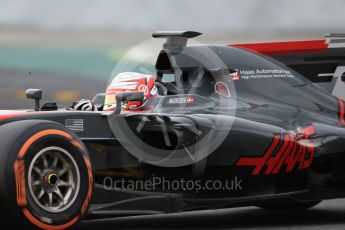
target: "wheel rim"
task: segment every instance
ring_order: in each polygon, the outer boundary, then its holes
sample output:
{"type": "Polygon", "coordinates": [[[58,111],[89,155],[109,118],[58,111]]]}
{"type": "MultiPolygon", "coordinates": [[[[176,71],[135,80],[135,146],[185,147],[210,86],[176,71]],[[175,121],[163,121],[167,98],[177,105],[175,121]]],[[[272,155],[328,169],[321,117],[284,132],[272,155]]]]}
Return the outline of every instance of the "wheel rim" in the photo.
{"type": "Polygon", "coordinates": [[[31,162],[28,171],[28,185],[31,196],[38,206],[46,211],[55,213],[64,211],[72,205],[76,199],[80,188],[80,174],[77,163],[69,152],[59,147],[52,146],[45,148],[38,152],[31,162]]]}

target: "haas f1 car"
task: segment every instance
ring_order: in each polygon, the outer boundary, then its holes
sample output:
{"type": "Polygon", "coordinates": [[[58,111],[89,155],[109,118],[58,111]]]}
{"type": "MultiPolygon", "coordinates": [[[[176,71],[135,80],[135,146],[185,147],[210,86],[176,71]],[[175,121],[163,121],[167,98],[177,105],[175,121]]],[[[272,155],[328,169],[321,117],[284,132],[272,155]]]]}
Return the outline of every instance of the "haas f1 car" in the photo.
{"type": "Polygon", "coordinates": [[[120,87],[95,95],[90,106],[98,109],[86,111],[73,108],[60,108],[54,103],[45,103],[41,107],[42,89],[27,89],[27,98],[35,100],[35,108],[28,110],[1,111],[0,116],[0,201],[6,216],[4,220],[17,223],[27,228],[50,229],[65,229],[73,227],[84,219],[97,219],[121,216],[148,215],[252,205],[270,209],[306,209],[314,206],[323,200],[345,197],[345,90],[344,83],[345,35],[331,34],[320,40],[251,44],[215,45],[187,45],[188,39],[201,35],[196,32],[156,32],[153,37],[167,39],[157,57],[154,78],[131,73],[120,76],[110,83],[120,87]]]}

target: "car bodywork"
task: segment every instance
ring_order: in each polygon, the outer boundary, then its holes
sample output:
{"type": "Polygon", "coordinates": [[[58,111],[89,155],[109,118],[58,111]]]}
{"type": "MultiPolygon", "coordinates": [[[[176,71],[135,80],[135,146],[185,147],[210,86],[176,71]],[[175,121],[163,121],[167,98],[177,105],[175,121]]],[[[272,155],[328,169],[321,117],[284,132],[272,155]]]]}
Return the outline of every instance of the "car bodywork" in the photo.
{"type": "Polygon", "coordinates": [[[102,111],[91,112],[62,109],[51,111],[1,111],[0,116],[0,125],[20,120],[50,120],[66,126],[82,140],[89,152],[95,176],[95,193],[89,213],[89,218],[130,215],[164,213],[258,204],[264,201],[281,200],[313,201],[345,197],[345,174],[343,169],[345,165],[345,105],[337,88],[343,89],[341,66],[345,53],[339,42],[343,37],[334,36],[328,40],[290,43],[271,43],[251,45],[204,45],[186,46],[187,39],[198,35],[194,33],[163,33],[156,33],[154,37],[168,37],[167,42],[158,56],[156,67],[157,81],[166,85],[168,92],[151,100],[151,110],[116,114],[102,111]],[[159,184],[151,191],[127,189],[105,189],[106,178],[137,181],[158,178],[171,181],[175,180],[210,181],[231,181],[239,185],[240,189],[206,189],[202,187],[187,189],[164,188],[159,184]],[[143,143],[162,152],[141,160],[131,152],[131,147],[142,148],[143,143]],[[222,99],[213,97],[214,85],[219,82],[230,82],[228,86],[229,95],[222,99]],[[200,85],[194,89],[186,87],[186,77],[201,74],[206,86],[200,85]],[[182,164],[169,163],[168,154],[181,149],[178,157],[184,159],[182,164]],[[175,78],[172,86],[163,81],[165,74],[173,74],[175,78]],[[129,127],[130,133],[121,131],[123,122],[129,127]],[[210,151],[205,157],[199,155],[203,148],[210,151]],[[214,56],[221,62],[211,62],[214,56]],[[326,43],[338,45],[332,48],[326,43]],[[316,85],[321,82],[321,87],[316,85]]]}

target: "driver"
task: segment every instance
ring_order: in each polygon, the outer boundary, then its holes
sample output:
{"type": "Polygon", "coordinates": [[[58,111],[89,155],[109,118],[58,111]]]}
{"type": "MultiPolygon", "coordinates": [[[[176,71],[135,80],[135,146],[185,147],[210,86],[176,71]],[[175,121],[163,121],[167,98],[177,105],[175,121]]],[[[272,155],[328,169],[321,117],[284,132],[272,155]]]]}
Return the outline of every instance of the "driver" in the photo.
{"type": "Polygon", "coordinates": [[[115,97],[117,93],[124,92],[134,92],[141,91],[144,93],[144,97],[143,101],[133,101],[126,103],[122,104],[122,111],[142,111],[146,109],[145,104],[146,106],[147,101],[157,94],[157,88],[155,85],[155,80],[154,76],[141,73],[131,72],[125,72],[117,75],[112,81],[108,87],[106,91],[105,101],[103,111],[111,111],[115,110],[116,104],[116,99],[115,97]]]}

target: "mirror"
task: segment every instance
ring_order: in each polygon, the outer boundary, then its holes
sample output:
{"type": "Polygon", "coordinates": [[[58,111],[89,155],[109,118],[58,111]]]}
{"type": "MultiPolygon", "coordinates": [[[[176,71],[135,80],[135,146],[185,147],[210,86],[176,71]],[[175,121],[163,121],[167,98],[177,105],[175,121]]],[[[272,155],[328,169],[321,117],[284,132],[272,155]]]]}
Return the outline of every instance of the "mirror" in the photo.
{"type": "Polygon", "coordinates": [[[42,90],[40,89],[27,89],[26,92],[26,97],[29,99],[41,100],[42,98],[42,90]]]}
{"type": "Polygon", "coordinates": [[[120,102],[140,101],[142,101],[144,98],[144,93],[142,92],[125,92],[121,93],[117,93],[116,96],[116,108],[114,112],[115,114],[119,114],[121,111],[121,107],[122,103],[120,102]]]}
{"type": "Polygon", "coordinates": [[[39,111],[40,110],[40,106],[39,102],[42,98],[42,90],[40,89],[27,89],[26,92],[26,97],[29,99],[34,99],[35,101],[35,105],[34,109],[35,111],[39,111]]]}

